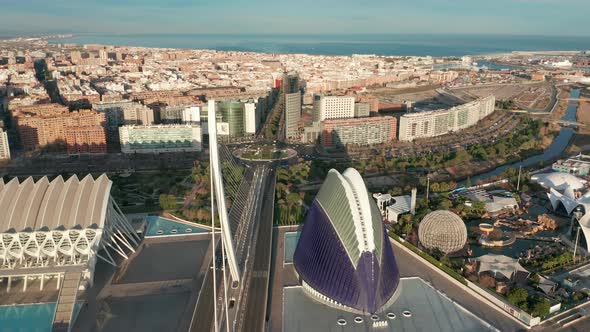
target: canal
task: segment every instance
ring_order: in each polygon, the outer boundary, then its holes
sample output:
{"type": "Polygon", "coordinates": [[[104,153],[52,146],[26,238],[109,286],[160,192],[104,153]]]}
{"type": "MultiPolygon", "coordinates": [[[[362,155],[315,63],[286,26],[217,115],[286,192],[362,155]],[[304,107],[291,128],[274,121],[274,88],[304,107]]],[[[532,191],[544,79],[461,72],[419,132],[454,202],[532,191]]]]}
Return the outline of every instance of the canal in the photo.
{"type": "MultiPolygon", "coordinates": [[[[559,133],[547,149],[541,154],[533,156],[521,161],[501,166],[491,171],[471,177],[471,181],[475,183],[479,180],[485,180],[491,177],[496,176],[511,168],[516,168],[520,166],[525,167],[529,167],[544,162],[548,162],[553,160],[562,154],[568,146],[570,140],[575,132],[575,129],[571,127],[562,127],[559,133]]],[[[566,110],[566,113],[561,120],[570,121],[575,122],[578,106],[578,101],[570,101],[566,110]]],[[[580,89],[573,89],[569,97],[577,99],[580,95],[580,89]]],[[[458,186],[464,186],[466,181],[461,181],[458,186]]]]}

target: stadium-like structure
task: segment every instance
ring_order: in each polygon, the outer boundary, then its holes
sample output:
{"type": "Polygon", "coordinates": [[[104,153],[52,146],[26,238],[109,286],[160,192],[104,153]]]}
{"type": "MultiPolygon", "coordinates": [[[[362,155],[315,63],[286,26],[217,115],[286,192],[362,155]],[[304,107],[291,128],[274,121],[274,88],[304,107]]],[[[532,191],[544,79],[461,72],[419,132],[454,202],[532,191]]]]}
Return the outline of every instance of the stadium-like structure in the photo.
{"type": "Polygon", "coordinates": [[[105,174],[95,179],[89,175],[80,180],[75,175],[66,180],[59,176],[51,181],[45,176],[35,182],[31,176],[22,182],[15,178],[7,183],[0,179],[0,277],[7,275],[11,277],[43,276],[60,275],[67,271],[75,269],[81,272],[82,279],[87,282],[86,286],[92,285],[95,266],[98,257],[113,265],[117,263],[109,251],[115,252],[124,258],[138,245],[139,238],[110,195],[112,183],[105,174]]]}
{"type": "Polygon", "coordinates": [[[294,256],[294,266],[307,293],[325,303],[348,311],[362,313],[375,313],[394,300],[399,283],[399,272],[393,252],[382,222],[382,216],[375,202],[370,197],[361,176],[355,169],[349,168],[342,174],[335,170],[330,170],[306,218],[294,256]]]}

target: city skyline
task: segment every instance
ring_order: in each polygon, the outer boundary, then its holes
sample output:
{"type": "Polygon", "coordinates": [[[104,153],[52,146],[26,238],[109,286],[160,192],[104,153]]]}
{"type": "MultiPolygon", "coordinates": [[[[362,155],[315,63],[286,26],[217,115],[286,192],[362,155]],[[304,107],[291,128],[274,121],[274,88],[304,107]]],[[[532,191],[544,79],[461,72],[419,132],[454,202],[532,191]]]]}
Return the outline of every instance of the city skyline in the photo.
{"type": "Polygon", "coordinates": [[[179,0],[163,3],[151,0],[143,1],[132,0],[118,1],[84,1],[61,0],[50,3],[38,0],[3,4],[3,10],[0,16],[0,29],[6,35],[52,33],[157,33],[238,34],[268,34],[269,26],[274,34],[364,34],[380,33],[389,34],[454,34],[468,33],[473,34],[583,36],[590,35],[584,27],[584,14],[590,10],[590,3],[579,0],[556,1],[552,0],[500,0],[492,3],[461,0],[450,2],[446,1],[420,0],[409,3],[398,1],[376,1],[366,4],[349,1],[324,1],[320,3],[304,0],[296,5],[257,0],[246,8],[232,0],[221,3],[213,3],[179,0]],[[554,14],[568,8],[576,8],[561,17],[554,14]]]}

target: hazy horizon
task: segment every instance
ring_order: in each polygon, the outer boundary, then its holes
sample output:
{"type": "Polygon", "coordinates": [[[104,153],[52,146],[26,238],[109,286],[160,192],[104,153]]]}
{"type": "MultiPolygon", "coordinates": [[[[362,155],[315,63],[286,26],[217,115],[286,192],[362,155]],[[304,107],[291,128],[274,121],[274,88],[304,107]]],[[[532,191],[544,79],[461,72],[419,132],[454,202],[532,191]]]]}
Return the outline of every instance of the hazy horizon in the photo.
{"type": "Polygon", "coordinates": [[[57,0],[50,2],[39,0],[3,3],[0,15],[0,34],[24,35],[29,34],[80,33],[111,34],[115,33],[136,34],[176,34],[183,33],[208,34],[265,34],[272,30],[276,34],[403,34],[473,34],[590,37],[587,27],[587,14],[590,10],[590,2],[583,0],[497,0],[492,2],[467,0],[415,0],[411,2],[391,0],[376,0],[366,3],[346,0],[300,1],[296,3],[265,0],[252,0],[245,5],[237,0],[211,2],[195,0],[173,0],[164,2],[153,0],[57,0]]]}

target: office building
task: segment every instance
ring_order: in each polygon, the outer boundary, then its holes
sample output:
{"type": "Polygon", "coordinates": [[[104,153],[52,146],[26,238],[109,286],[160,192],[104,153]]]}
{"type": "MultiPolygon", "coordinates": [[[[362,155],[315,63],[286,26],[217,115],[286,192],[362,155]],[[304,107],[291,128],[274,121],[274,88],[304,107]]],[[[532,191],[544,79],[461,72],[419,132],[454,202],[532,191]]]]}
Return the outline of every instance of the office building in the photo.
{"type": "Polygon", "coordinates": [[[351,96],[326,96],[318,94],[314,95],[313,114],[313,121],[322,121],[330,119],[342,119],[353,118],[355,115],[355,97],[351,96]]]}
{"type": "Polygon", "coordinates": [[[202,148],[202,138],[201,127],[198,125],[171,124],[173,125],[128,126],[123,126],[119,128],[119,132],[121,148],[122,153],[151,153],[174,152],[199,152],[202,148]]]}
{"type": "Polygon", "coordinates": [[[248,99],[249,100],[237,101],[225,101],[216,103],[217,111],[216,113],[217,117],[218,125],[229,128],[229,131],[222,131],[218,133],[221,135],[226,135],[234,138],[255,135],[257,131],[260,127],[264,104],[265,103],[260,103],[256,100],[248,99]]]}
{"type": "Polygon", "coordinates": [[[8,160],[11,158],[9,144],[7,132],[1,129],[0,130],[0,160],[8,160]]]}
{"type": "Polygon", "coordinates": [[[396,134],[397,118],[389,116],[383,116],[379,117],[355,118],[323,121],[321,125],[321,142],[324,147],[344,147],[348,145],[359,145],[363,146],[387,143],[396,139],[396,134]]]}
{"type": "Polygon", "coordinates": [[[482,119],[493,113],[495,106],[495,96],[490,96],[462,105],[444,110],[427,111],[408,113],[401,116],[399,120],[399,141],[412,141],[419,138],[425,138],[438,136],[468,128],[476,124],[482,119]]]}
{"type": "Polygon", "coordinates": [[[299,85],[299,78],[297,74],[286,74],[283,78],[283,86],[285,102],[284,111],[284,138],[289,141],[293,140],[300,141],[299,127],[299,123],[301,119],[302,105],[302,97],[299,85]]]}
{"type": "Polygon", "coordinates": [[[229,129],[228,135],[231,137],[243,137],[245,134],[245,113],[244,104],[238,101],[231,101],[227,102],[220,102],[216,104],[217,110],[216,109],[217,120],[220,125],[225,123],[229,129]]]}
{"type": "Polygon", "coordinates": [[[59,152],[64,150],[70,153],[106,153],[105,115],[91,110],[84,110],[69,112],[67,108],[57,104],[48,104],[52,105],[37,108],[33,105],[19,108],[12,113],[23,147],[29,150],[46,147],[59,152]]]}
{"type": "Polygon", "coordinates": [[[333,169],[329,171],[326,179],[312,204],[307,216],[293,257],[295,269],[307,294],[317,300],[346,311],[358,313],[375,313],[394,300],[400,279],[399,272],[391,245],[385,232],[380,212],[375,203],[369,196],[362,178],[356,169],[349,168],[342,174],[333,169]]]}
{"type": "Polygon", "coordinates": [[[257,103],[253,102],[245,102],[244,105],[244,130],[245,134],[255,135],[258,127],[258,120],[259,118],[257,112],[257,103]]]}
{"type": "Polygon", "coordinates": [[[288,141],[293,140],[299,140],[299,123],[301,119],[302,101],[301,92],[297,91],[298,92],[290,93],[285,95],[285,137],[288,141]]]}

